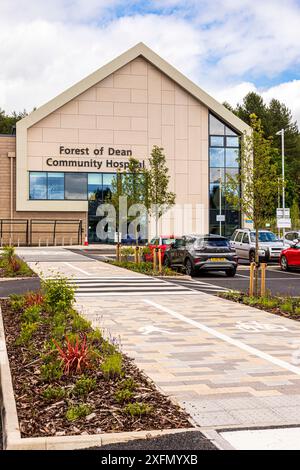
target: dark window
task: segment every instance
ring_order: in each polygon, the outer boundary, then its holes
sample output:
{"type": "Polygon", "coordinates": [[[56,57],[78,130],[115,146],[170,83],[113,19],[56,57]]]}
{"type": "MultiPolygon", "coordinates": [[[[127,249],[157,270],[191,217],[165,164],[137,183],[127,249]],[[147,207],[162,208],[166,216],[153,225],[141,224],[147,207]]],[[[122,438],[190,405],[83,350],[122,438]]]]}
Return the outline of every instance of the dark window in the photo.
{"type": "Polygon", "coordinates": [[[247,244],[249,244],[249,235],[248,233],[244,233],[242,241],[242,243],[247,244]]]}
{"type": "Polygon", "coordinates": [[[208,239],[204,239],[206,240],[204,242],[205,246],[214,247],[228,247],[229,244],[227,240],[225,239],[212,238],[208,239]]]}
{"type": "Polygon", "coordinates": [[[87,200],[87,173],[65,173],[65,199],[72,200],[87,200]]]}
{"type": "Polygon", "coordinates": [[[105,201],[110,197],[112,189],[112,183],[114,179],[115,178],[119,176],[117,175],[108,173],[104,173],[106,174],[103,174],[103,200],[105,201]]]}
{"type": "Polygon", "coordinates": [[[29,188],[30,186],[29,194],[29,198],[32,199],[38,199],[36,200],[43,199],[41,200],[47,199],[47,173],[45,172],[30,172],[29,177],[29,183],[30,181],[29,188]]]}
{"type": "Polygon", "coordinates": [[[64,198],[64,173],[50,173],[49,171],[48,176],[48,187],[47,189],[48,199],[57,200],[63,200],[64,198]]]}
{"type": "Polygon", "coordinates": [[[243,232],[238,232],[237,236],[236,237],[235,242],[241,242],[243,237],[243,232]]]}
{"type": "Polygon", "coordinates": [[[88,174],[88,199],[91,201],[101,201],[102,199],[102,174],[94,173],[90,173],[92,174],[88,174]]]}

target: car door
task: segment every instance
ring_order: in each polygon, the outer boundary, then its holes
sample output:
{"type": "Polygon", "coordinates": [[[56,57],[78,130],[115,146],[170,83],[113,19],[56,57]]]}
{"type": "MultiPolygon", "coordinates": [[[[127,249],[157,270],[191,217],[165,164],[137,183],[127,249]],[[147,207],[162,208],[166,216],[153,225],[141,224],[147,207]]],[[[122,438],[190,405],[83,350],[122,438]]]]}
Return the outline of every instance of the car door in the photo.
{"type": "Polygon", "coordinates": [[[290,249],[288,251],[287,256],[288,260],[288,264],[291,266],[299,266],[300,268],[300,243],[296,244],[298,245],[292,245],[290,249]]]}
{"type": "Polygon", "coordinates": [[[234,247],[236,251],[236,255],[238,258],[242,258],[242,244],[243,232],[239,231],[241,232],[238,232],[233,243],[233,249],[234,247]]]}
{"type": "Polygon", "coordinates": [[[240,248],[240,253],[241,253],[240,257],[244,259],[249,259],[250,243],[249,233],[244,231],[240,248]]]}
{"type": "Polygon", "coordinates": [[[183,238],[175,240],[174,246],[171,250],[171,254],[172,258],[171,259],[171,264],[174,265],[179,265],[183,263],[183,255],[185,251],[185,248],[186,240],[184,236],[183,238]]]}

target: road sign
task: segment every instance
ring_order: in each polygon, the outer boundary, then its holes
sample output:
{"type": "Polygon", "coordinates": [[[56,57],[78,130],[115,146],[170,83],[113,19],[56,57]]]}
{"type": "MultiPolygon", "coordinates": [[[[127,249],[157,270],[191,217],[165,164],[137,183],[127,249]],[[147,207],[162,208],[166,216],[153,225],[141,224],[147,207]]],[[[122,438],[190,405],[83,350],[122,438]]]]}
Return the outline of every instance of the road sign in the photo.
{"type": "Polygon", "coordinates": [[[216,216],[216,221],[219,222],[225,222],[225,215],[220,215],[220,214],[216,216]]]}
{"type": "Polygon", "coordinates": [[[291,219],[289,218],[281,218],[277,219],[277,228],[291,228],[291,219]]]}
{"type": "Polygon", "coordinates": [[[290,217],[290,209],[288,208],[282,209],[284,208],[277,208],[276,211],[276,215],[277,219],[289,219],[290,217]]]}

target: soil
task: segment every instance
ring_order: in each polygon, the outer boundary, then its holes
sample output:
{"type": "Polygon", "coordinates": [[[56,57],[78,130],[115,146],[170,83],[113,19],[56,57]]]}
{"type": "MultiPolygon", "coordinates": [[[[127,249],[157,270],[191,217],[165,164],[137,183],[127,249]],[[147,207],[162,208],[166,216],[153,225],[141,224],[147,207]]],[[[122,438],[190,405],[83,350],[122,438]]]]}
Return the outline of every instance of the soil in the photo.
{"type": "MultiPolygon", "coordinates": [[[[44,342],[51,339],[48,323],[42,322],[37,331],[33,336],[29,347],[19,346],[15,343],[20,331],[20,319],[21,313],[12,312],[8,299],[1,302],[7,348],[22,438],[43,436],[88,434],[145,430],[154,430],[192,427],[187,414],[157,390],[156,386],[144,375],[126,355],[122,354],[123,376],[119,378],[105,379],[100,367],[85,371],[85,375],[96,379],[96,388],[84,398],[76,397],[71,393],[66,399],[46,400],[41,393],[50,385],[42,380],[40,373],[42,362],[40,353],[43,349],[44,342]],[[133,402],[142,402],[151,406],[152,410],[149,414],[133,417],[124,412],[124,404],[118,403],[115,398],[115,393],[120,385],[120,381],[131,377],[136,383],[133,402]],[[77,405],[82,403],[89,405],[92,411],[90,415],[72,422],[68,421],[65,416],[67,410],[70,405],[77,405]]],[[[73,385],[80,376],[76,375],[70,376],[63,375],[59,380],[50,383],[54,386],[59,386],[71,391],[73,385]]],[[[96,346],[101,350],[101,343],[96,346]]]]}

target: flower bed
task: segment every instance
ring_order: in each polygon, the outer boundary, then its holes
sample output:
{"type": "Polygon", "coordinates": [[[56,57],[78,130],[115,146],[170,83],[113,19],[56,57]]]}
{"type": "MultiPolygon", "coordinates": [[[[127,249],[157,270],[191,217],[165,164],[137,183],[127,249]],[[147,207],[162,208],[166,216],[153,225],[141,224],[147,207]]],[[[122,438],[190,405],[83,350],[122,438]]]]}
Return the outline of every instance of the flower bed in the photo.
{"type": "Polygon", "coordinates": [[[227,292],[223,292],[219,294],[220,297],[237,302],[279,315],[300,321],[300,297],[283,297],[275,296],[267,295],[269,296],[260,297],[250,296],[244,293],[237,291],[231,291],[227,292]]]}
{"type": "Polygon", "coordinates": [[[108,260],[107,262],[110,264],[130,270],[136,272],[153,276],[182,276],[182,274],[166,266],[162,266],[162,270],[161,272],[153,270],[153,264],[149,262],[141,262],[138,264],[132,261],[122,261],[108,260]]]}
{"type": "Polygon", "coordinates": [[[15,248],[10,246],[3,247],[2,252],[0,255],[0,278],[24,277],[36,277],[36,275],[23,260],[16,256],[15,252],[15,248]]]}
{"type": "Polygon", "coordinates": [[[20,427],[22,437],[56,436],[178,428],[191,427],[187,415],[156,389],[155,385],[142,374],[130,359],[119,350],[118,346],[104,339],[100,330],[93,330],[90,323],[80,316],[73,307],[74,291],[65,279],[45,280],[40,293],[30,293],[25,296],[15,296],[1,302],[7,348],[20,427]]]}

